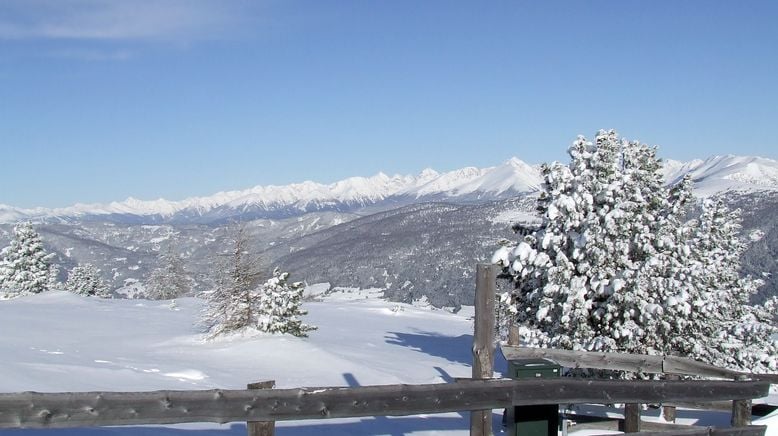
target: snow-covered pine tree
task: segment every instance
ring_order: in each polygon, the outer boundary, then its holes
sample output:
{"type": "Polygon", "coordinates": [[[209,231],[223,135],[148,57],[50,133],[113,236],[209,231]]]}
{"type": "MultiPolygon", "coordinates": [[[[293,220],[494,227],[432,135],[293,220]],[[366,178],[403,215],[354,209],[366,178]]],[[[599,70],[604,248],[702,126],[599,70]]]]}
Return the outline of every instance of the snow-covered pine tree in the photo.
{"type": "Polygon", "coordinates": [[[261,276],[260,261],[258,257],[252,255],[249,250],[249,241],[245,226],[240,224],[232,236],[230,252],[217,265],[215,288],[202,294],[207,303],[202,322],[209,333],[211,337],[232,332],[248,327],[257,327],[260,312],[259,307],[260,302],[255,288],[261,276]]]}
{"type": "Polygon", "coordinates": [[[182,258],[178,252],[174,248],[173,244],[169,244],[166,249],[160,252],[157,262],[158,266],[150,274],[146,283],[146,298],[154,300],[161,300],[174,299],[186,294],[191,290],[193,284],[184,267],[182,258]]]}
{"type": "Polygon", "coordinates": [[[69,273],[65,286],[66,290],[80,295],[89,296],[95,296],[103,298],[110,298],[111,294],[109,288],[102,279],[99,270],[89,263],[75,266],[69,273]]]}
{"type": "Polygon", "coordinates": [[[495,253],[493,260],[503,265],[514,279],[517,319],[534,334],[528,338],[537,345],[574,349],[684,355],[727,366],[752,368],[755,362],[769,369],[775,356],[770,344],[765,312],[744,306],[756,284],[751,280],[739,278],[740,255],[744,249],[737,237],[738,220],[720,203],[708,205],[699,220],[686,221],[686,205],[691,197],[691,184],[688,179],[669,189],[664,186],[654,148],[621,139],[614,131],[599,131],[593,144],[581,137],[568,149],[572,160],[569,165],[556,164],[543,166],[544,189],[537,203],[544,221],[539,231],[525,237],[513,248],[503,247],[495,253]],[[765,353],[744,352],[729,361],[724,357],[733,353],[722,348],[728,343],[765,353]]]}
{"type": "Polygon", "coordinates": [[[505,246],[495,254],[495,261],[502,263],[513,276],[517,287],[515,296],[518,320],[541,334],[532,339],[539,345],[564,348],[606,351],[641,351],[641,344],[647,333],[640,325],[641,308],[646,300],[645,287],[639,286],[638,273],[642,264],[655,255],[657,234],[663,222],[671,219],[675,211],[681,211],[680,204],[670,204],[672,200],[679,201],[685,196],[672,197],[664,187],[654,149],[638,142],[629,142],[620,138],[615,131],[599,131],[593,144],[580,136],[568,150],[572,160],[569,166],[558,163],[543,166],[544,188],[538,200],[538,209],[544,220],[541,230],[525,237],[512,251],[505,246]]]}
{"type": "Polygon", "coordinates": [[[47,290],[56,280],[56,268],[50,263],[54,255],[48,254],[43,246],[40,236],[34,229],[31,222],[19,223],[14,228],[14,235],[9,245],[2,250],[0,264],[0,288],[6,289],[18,294],[39,293],[47,290]]]}
{"type": "Polygon", "coordinates": [[[661,233],[657,253],[641,270],[642,285],[648,290],[646,304],[642,307],[641,321],[645,330],[655,332],[644,339],[642,352],[653,354],[680,355],[715,365],[754,372],[774,371],[778,366],[778,350],[770,337],[776,330],[769,312],[763,307],[751,306],[748,301],[760,284],[756,279],[740,276],[741,256],[746,247],[739,235],[740,211],[730,211],[721,200],[708,199],[703,202],[699,217],[683,222],[668,222],[661,233]]]}
{"type": "Polygon", "coordinates": [[[302,323],[299,317],[308,314],[301,308],[303,289],[301,283],[288,283],[289,272],[281,272],[279,268],[275,268],[272,277],[265,282],[259,289],[260,310],[259,325],[260,330],[271,333],[286,333],[300,337],[305,337],[309,331],[316,330],[316,327],[302,323]]]}
{"type": "MultiPolygon", "coordinates": [[[[690,255],[690,261],[697,269],[691,275],[696,286],[697,298],[690,301],[695,310],[690,311],[694,314],[685,318],[694,330],[710,331],[712,325],[716,326],[707,342],[701,344],[685,343],[686,348],[692,345],[689,355],[718,365],[738,368],[755,372],[771,372],[778,369],[778,347],[769,337],[778,331],[772,323],[771,313],[762,306],[749,305],[750,298],[761,284],[758,280],[740,276],[741,257],[746,248],[739,236],[741,218],[739,210],[732,211],[720,200],[705,200],[692,242],[693,246],[690,255]]],[[[682,336],[677,341],[685,341],[682,336]]]]}

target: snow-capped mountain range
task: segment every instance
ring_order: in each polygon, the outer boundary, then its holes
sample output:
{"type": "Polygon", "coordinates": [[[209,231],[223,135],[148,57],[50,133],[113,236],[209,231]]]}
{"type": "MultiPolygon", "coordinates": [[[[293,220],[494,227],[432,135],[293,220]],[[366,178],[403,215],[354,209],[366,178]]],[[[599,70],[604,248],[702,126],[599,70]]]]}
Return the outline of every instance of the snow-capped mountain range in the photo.
{"type": "Polygon", "coordinates": [[[778,161],[771,159],[759,157],[726,155],[727,156],[716,156],[703,160],[693,160],[688,162],[666,161],[664,167],[665,178],[669,184],[677,183],[684,175],[690,175],[694,184],[695,194],[699,196],[710,196],[726,191],[734,191],[749,192],[778,189],[778,161]]]}
{"type": "MultiPolygon", "coordinates": [[[[323,184],[310,181],[282,186],[258,186],[245,190],[222,192],[209,196],[191,198],[179,201],[157,200],[147,201],[130,198],[124,201],[105,204],[78,204],[70,207],[53,209],[44,208],[24,209],[0,204],[0,224],[27,219],[37,220],[56,219],[106,219],[136,222],[210,222],[238,217],[282,217],[323,210],[356,210],[366,206],[397,205],[427,201],[468,202],[490,200],[531,193],[539,190],[541,182],[539,167],[530,165],[514,157],[499,165],[486,168],[468,167],[443,173],[428,168],[417,175],[388,175],[381,173],[371,177],[352,177],[330,184],[323,184]]],[[[745,191],[778,190],[778,161],[766,158],[728,155],[687,162],[665,161],[664,175],[669,184],[690,173],[695,183],[695,192],[702,197],[730,190],[745,191]]]]}

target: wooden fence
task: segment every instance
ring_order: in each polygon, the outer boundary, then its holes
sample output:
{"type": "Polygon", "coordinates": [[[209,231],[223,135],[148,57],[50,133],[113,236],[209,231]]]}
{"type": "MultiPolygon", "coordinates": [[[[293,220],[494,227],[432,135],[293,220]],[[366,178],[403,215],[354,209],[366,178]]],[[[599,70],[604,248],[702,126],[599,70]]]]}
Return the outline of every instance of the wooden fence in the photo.
{"type": "Polygon", "coordinates": [[[718,367],[690,359],[673,356],[661,356],[637,355],[622,353],[590,352],[553,349],[529,348],[514,346],[502,346],[502,351],[506,359],[544,358],[554,361],[562,366],[569,368],[580,368],[614,370],[619,370],[639,373],[660,374],[673,374],[700,377],[733,379],[738,378],[754,379],[778,383],[778,374],[753,374],[740,372],[718,367]]]}
{"type": "Polygon", "coordinates": [[[394,416],[502,408],[511,406],[562,403],[568,404],[591,403],[649,403],[669,401],[697,401],[759,398],[767,394],[770,383],[758,381],[629,381],[560,378],[521,380],[503,379],[481,380],[462,380],[452,383],[412,385],[378,385],[374,386],[277,389],[123,392],[39,393],[32,392],[0,394],[0,428],[52,428],[202,422],[269,421],[376,416],[394,416]]]}
{"type": "MultiPolygon", "coordinates": [[[[691,383],[678,380],[678,375],[717,378],[731,378],[736,381],[754,380],[769,384],[778,381],[776,374],[746,374],[679,357],[635,355],[620,353],[606,353],[518,347],[514,346],[502,346],[502,352],[507,360],[526,359],[548,359],[568,368],[616,370],[648,374],[664,374],[666,380],[682,383],[691,383]]],[[[751,403],[748,398],[731,397],[732,423],[733,427],[743,427],[749,425],[751,420],[751,403]]],[[[705,409],[721,409],[713,404],[716,400],[711,397],[704,400],[691,402],[666,399],[663,414],[667,421],[675,421],[675,406],[680,405],[705,409]]],[[[640,423],[640,409],[637,405],[642,402],[632,401],[625,404],[625,430],[638,431],[640,423]]]]}
{"type": "MultiPolygon", "coordinates": [[[[550,358],[565,366],[664,372],[722,377],[731,380],[693,380],[630,381],[564,378],[519,380],[492,379],[494,358],[494,305],[496,268],[489,265],[477,265],[476,313],[473,352],[473,378],[440,384],[273,389],[273,381],[251,383],[246,390],[220,390],[129,392],[0,393],[0,428],[54,428],[204,422],[247,422],[250,436],[273,435],[275,421],[380,416],[395,416],[472,411],[471,435],[491,435],[491,410],[516,406],[546,404],[603,404],[626,403],[628,414],[634,415],[640,403],[693,403],[735,400],[736,404],[766,395],[774,375],[746,375],[690,361],[660,357],[586,353],[503,347],[507,358],[530,357],[550,358]]],[[[660,435],[697,436],[756,436],[764,433],[765,427],[745,426],[745,422],[737,421],[741,428],[723,429],[700,428],[676,430],[660,435]]],[[[639,411],[637,425],[630,430],[639,431],[639,411]]],[[[635,433],[641,436],[653,433],[635,433]]]]}
{"type": "MultiPolygon", "coordinates": [[[[547,359],[566,368],[575,368],[617,370],[639,373],[662,374],[669,383],[686,383],[693,387],[697,382],[679,380],[679,375],[707,378],[729,379],[738,382],[749,380],[756,380],[767,384],[778,383],[778,374],[749,374],[718,367],[686,358],[671,356],[655,356],[618,353],[606,353],[519,347],[518,329],[511,329],[508,345],[500,347],[506,360],[535,359],[547,359]]],[[[485,341],[494,339],[486,331],[493,332],[496,324],[494,306],[497,274],[500,268],[490,264],[479,264],[476,269],[475,328],[473,351],[474,357],[474,379],[476,375],[475,368],[479,360],[494,362],[492,357],[483,357],[484,353],[492,349],[485,345],[485,341]]],[[[749,429],[740,431],[760,431],[749,426],[751,419],[751,398],[737,397],[730,397],[732,414],[731,425],[736,428],[749,429]]],[[[625,403],[623,427],[625,432],[635,433],[640,431],[640,405],[647,402],[635,400],[613,401],[609,403],[625,403]]],[[[656,402],[665,404],[663,414],[666,420],[675,421],[675,405],[689,405],[706,407],[716,400],[711,395],[700,401],[691,401],[666,398],[662,401],[656,402]]],[[[491,435],[490,425],[482,424],[480,419],[471,421],[471,436],[484,436],[491,435]]]]}

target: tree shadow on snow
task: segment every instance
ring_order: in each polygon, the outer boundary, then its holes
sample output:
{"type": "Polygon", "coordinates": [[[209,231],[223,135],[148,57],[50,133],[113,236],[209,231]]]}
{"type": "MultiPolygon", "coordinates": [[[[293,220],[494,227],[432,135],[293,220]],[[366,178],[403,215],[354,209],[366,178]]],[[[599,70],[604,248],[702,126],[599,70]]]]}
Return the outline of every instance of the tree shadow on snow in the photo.
{"type": "MultiPolygon", "coordinates": [[[[417,333],[393,332],[388,332],[386,338],[386,342],[390,344],[407,347],[431,356],[444,358],[451,362],[471,366],[473,361],[472,349],[473,343],[473,335],[468,334],[457,336],[445,336],[437,333],[421,331],[417,333]]],[[[499,351],[495,350],[495,370],[504,374],[506,373],[507,363],[503,355],[499,351]]]]}
{"type": "MultiPolygon", "coordinates": [[[[313,429],[316,433],[308,433],[310,427],[296,428],[294,433],[289,434],[300,435],[330,434],[379,435],[403,435],[410,432],[425,430],[447,431],[469,429],[469,421],[461,415],[454,417],[427,416],[423,417],[394,417],[380,416],[361,418],[357,422],[334,424],[322,423],[313,427],[319,427],[313,429]]],[[[349,387],[357,387],[362,386],[352,373],[344,373],[343,377],[349,387]]]]}
{"type": "Polygon", "coordinates": [[[468,334],[457,336],[445,336],[437,333],[421,331],[417,333],[397,332],[387,332],[386,343],[405,347],[436,357],[441,357],[451,362],[467,365],[472,364],[472,350],[473,336],[468,334]]]}
{"type": "MultiPolygon", "coordinates": [[[[469,427],[469,420],[457,416],[451,417],[426,416],[428,417],[403,417],[391,418],[381,417],[361,418],[352,422],[299,421],[289,425],[285,423],[277,423],[275,434],[281,436],[326,436],[349,435],[403,435],[421,431],[438,431],[444,433],[450,431],[466,431],[469,427]]],[[[0,432],[1,436],[168,436],[245,436],[247,432],[246,424],[233,424],[226,428],[216,429],[191,429],[147,426],[141,427],[115,427],[97,428],[4,430],[0,432]]]]}
{"type": "MultiPolygon", "coordinates": [[[[346,422],[335,422],[323,420],[312,421],[282,422],[277,423],[275,434],[281,436],[389,435],[394,436],[433,431],[443,434],[454,431],[465,432],[469,429],[469,413],[464,416],[440,416],[434,415],[399,417],[373,417],[361,418],[346,422]]],[[[136,426],[93,428],[2,430],[0,435],[5,436],[172,436],[245,436],[247,432],[246,424],[236,424],[217,429],[199,429],[151,426],[134,427],[136,426]]],[[[500,416],[495,414],[493,418],[494,429],[499,429],[500,416]]]]}
{"type": "Polygon", "coordinates": [[[117,436],[225,436],[241,435],[245,436],[247,432],[245,424],[233,424],[228,427],[217,429],[193,429],[169,427],[147,426],[138,427],[134,426],[89,428],[45,429],[4,430],[0,431],[0,435],[5,436],[117,436]]]}

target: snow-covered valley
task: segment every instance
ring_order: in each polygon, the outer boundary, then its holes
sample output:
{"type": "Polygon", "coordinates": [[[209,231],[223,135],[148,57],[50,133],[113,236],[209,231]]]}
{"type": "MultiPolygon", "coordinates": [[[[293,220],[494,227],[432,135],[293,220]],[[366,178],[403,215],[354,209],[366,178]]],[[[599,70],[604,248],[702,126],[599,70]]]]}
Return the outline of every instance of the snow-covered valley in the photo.
{"type": "MultiPolygon", "coordinates": [[[[309,182],[281,187],[260,187],[175,202],[165,201],[140,202],[133,200],[102,205],[79,205],[72,208],[23,210],[0,204],[0,247],[10,241],[15,221],[32,219],[48,251],[56,255],[54,263],[60,266],[60,282],[77,264],[93,264],[114,293],[129,297],[141,295],[161,252],[173,244],[180,253],[199,293],[211,286],[213,259],[224,251],[231,220],[246,222],[253,250],[265,260],[269,269],[277,265],[291,273],[294,280],[331,283],[335,286],[382,287],[391,300],[408,302],[426,295],[436,307],[472,304],[473,267],[476,262],[488,260],[502,238],[512,239],[511,221],[536,221],[535,198],[540,177],[537,168],[514,158],[488,169],[471,167],[442,173],[428,170],[414,176],[351,178],[328,185],[309,182]]],[[[663,176],[669,184],[688,174],[693,178],[696,196],[718,195],[732,207],[743,209],[743,234],[749,236],[749,248],[744,257],[744,272],[766,282],[756,298],[759,302],[778,292],[778,264],[775,258],[778,229],[775,218],[778,201],[778,162],[766,158],[728,155],[687,162],[664,161],[663,176]]]]}

